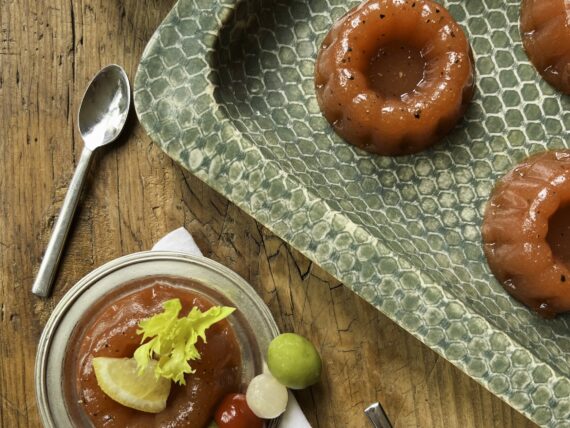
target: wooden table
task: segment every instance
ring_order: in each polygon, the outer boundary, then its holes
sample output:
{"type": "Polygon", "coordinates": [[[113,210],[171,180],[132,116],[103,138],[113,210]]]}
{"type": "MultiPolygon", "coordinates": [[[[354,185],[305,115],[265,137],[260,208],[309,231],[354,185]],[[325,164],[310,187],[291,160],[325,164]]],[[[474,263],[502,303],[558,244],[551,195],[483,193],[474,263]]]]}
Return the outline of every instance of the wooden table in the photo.
{"type": "Polygon", "coordinates": [[[310,338],[318,347],[325,363],[321,383],[296,395],[314,427],[367,427],[363,410],[370,402],[381,401],[396,427],[528,427],[535,426],[397,326],[228,201],[176,165],[152,143],[133,115],[123,142],[102,151],[96,158],[68,242],[52,299],[41,300],[29,292],[82,145],[76,129],[76,115],[84,88],[94,73],[104,65],[115,62],[123,65],[132,79],[145,44],[175,1],[171,0],[52,0],[48,2],[1,0],[0,5],[0,237],[0,426],[8,428],[40,426],[35,404],[33,371],[37,340],[53,308],[67,290],[86,273],[108,261],[131,252],[149,249],[162,235],[182,225],[191,231],[206,255],[228,266],[248,280],[267,302],[282,331],[294,331],[310,338]]]}

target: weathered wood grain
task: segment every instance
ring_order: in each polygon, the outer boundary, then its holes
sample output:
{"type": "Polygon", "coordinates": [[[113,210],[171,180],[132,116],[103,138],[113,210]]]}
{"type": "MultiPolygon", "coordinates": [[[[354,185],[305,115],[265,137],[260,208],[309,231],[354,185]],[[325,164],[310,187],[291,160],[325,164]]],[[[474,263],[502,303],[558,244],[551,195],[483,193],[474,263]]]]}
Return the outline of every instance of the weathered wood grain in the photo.
{"type": "Polygon", "coordinates": [[[222,197],[176,165],[153,145],[132,117],[127,138],[98,155],[72,229],[52,299],[40,300],[29,292],[81,147],[75,119],[84,86],[101,66],[114,62],[122,64],[133,78],[139,58],[149,37],[173,4],[173,0],[52,0],[48,2],[28,0],[0,0],[0,427],[40,427],[34,399],[33,365],[38,337],[52,309],[66,291],[87,272],[118,256],[148,248],[165,233],[182,225],[191,230],[206,255],[227,265],[252,283],[266,301],[282,330],[303,333],[317,344],[325,361],[322,383],[297,395],[314,427],[366,427],[362,409],[372,401],[382,401],[396,427],[531,427],[531,423],[420,343],[222,197]]]}

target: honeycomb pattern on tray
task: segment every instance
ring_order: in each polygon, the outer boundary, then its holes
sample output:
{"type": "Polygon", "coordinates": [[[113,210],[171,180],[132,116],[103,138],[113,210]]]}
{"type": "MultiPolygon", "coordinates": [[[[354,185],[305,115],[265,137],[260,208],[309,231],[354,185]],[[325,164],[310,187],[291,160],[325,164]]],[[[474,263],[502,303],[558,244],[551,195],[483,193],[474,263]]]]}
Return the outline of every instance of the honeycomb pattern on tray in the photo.
{"type": "Polygon", "coordinates": [[[312,259],[436,351],[542,426],[570,426],[570,316],[545,322],[511,299],[492,277],[485,262],[480,242],[480,229],[484,205],[497,179],[531,152],[567,146],[570,129],[570,97],[559,95],[540,78],[524,54],[518,28],[519,0],[444,1],[453,16],[465,28],[473,48],[477,73],[477,94],[464,120],[444,142],[421,154],[397,158],[372,156],[343,143],[332,131],[318,110],[313,84],[314,59],[320,42],[332,23],[358,2],[342,0],[180,0],[150,41],[144,54],[135,81],[135,104],[141,122],[155,142],[180,163],[312,259]]]}

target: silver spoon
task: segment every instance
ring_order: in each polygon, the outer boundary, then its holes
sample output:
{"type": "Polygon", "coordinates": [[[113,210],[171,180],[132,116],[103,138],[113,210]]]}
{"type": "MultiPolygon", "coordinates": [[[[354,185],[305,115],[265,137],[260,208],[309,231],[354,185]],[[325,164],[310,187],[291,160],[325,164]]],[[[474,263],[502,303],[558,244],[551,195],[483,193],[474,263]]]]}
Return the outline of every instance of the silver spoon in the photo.
{"type": "Polygon", "coordinates": [[[33,293],[41,297],[47,297],[50,293],[51,288],[61,254],[85,180],[93,152],[98,148],[116,140],[124,126],[129,112],[131,100],[131,93],[128,78],[124,70],[119,65],[109,65],[101,70],[90,83],[83,97],[78,117],[78,127],[85,145],[82,152],[63,204],[32,289],[33,293]]]}
{"type": "Polygon", "coordinates": [[[364,412],[368,417],[371,423],[374,428],[392,428],[392,425],[380,403],[377,402],[367,407],[364,412]]]}

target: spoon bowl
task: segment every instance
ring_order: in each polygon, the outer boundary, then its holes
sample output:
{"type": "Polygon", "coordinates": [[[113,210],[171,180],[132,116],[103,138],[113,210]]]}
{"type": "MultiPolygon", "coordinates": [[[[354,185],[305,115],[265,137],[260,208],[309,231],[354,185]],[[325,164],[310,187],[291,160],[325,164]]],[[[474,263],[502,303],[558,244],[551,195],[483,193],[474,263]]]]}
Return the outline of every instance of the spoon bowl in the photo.
{"type": "Polygon", "coordinates": [[[112,64],[102,69],[91,81],[84,95],[78,115],[78,124],[81,135],[86,147],[92,150],[116,140],[125,124],[128,114],[131,101],[131,93],[128,78],[124,70],[120,66],[112,64]]]}

